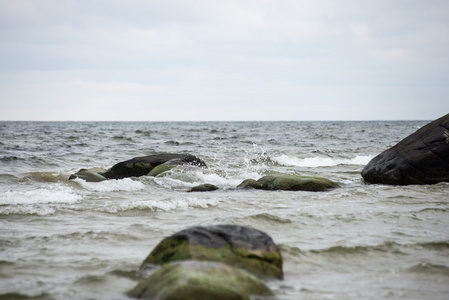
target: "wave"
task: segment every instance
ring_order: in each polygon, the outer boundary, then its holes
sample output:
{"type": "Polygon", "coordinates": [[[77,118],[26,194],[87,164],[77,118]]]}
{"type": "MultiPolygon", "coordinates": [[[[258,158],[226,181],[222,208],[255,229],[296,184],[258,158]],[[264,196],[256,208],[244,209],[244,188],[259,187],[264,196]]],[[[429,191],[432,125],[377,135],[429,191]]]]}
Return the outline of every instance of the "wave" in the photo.
{"type": "Polygon", "coordinates": [[[23,178],[28,179],[29,179],[33,181],[40,182],[59,182],[68,180],[69,176],[68,174],[61,172],[31,172],[23,178]]]}
{"type": "Polygon", "coordinates": [[[411,267],[407,268],[407,271],[414,273],[418,273],[428,275],[446,276],[449,277],[449,266],[445,265],[436,264],[428,263],[420,263],[411,267]]]}
{"type": "Polygon", "coordinates": [[[27,191],[7,191],[0,195],[0,215],[39,215],[43,216],[47,215],[51,215],[55,213],[56,209],[49,204],[71,204],[81,200],[82,196],[75,193],[70,189],[62,187],[59,187],[55,189],[47,189],[43,188],[27,191]]]}
{"type": "Polygon", "coordinates": [[[7,191],[0,195],[0,206],[9,205],[31,205],[38,204],[61,203],[74,203],[82,199],[83,197],[73,192],[71,189],[63,187],[59,187],[55,189],[38,188],[40,189],[25,191],[7,191]]]}
{"type": "Polygon", "coordinates": [[[116,214],[115,213],[138,210],[139,211],[170,211],[178,209],[184,209],[193,208],[206,209],[210,207],[217,206],[219,202],[219,200],[215,198],[205,199],[206,198],[188,197],[183,198],[171,198],[159,200],[145,200],[133,201],[121,202],[116,205],[111,205],[99,208],[98,207],[97,211],[116,214]]]}
{"type": "Polygon", "coordinates": [[[126,178],[118,180],[107,180],[99,182],[87,182],[79,178],[72,180],[79,184],[83,188],[89,191],[98,192],[107,192],[124,191],[131,192],[135,191],[139,191],[145,188],[145,186],[142,182],[133,180],[129,178],[126,178]]]}
{"type": "Polygon", "coordinates": [[[290,166],[307,167],[328,167],[340,165],[365,165],[374,157],[370,156],[357,156],[351,159],[344,159],[325,157],[318,156],[305,158],[300,158],[288,156],[284,154],[271,159],[282,165],[290,166]]]}

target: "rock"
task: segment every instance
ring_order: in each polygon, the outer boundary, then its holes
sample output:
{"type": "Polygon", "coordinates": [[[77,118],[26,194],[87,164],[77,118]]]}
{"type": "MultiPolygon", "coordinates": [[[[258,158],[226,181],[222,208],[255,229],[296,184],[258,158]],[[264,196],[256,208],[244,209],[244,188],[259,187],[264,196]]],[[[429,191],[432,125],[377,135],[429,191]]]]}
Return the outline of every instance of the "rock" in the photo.
{"type": "Polygon", "coordinates": [[[128,177],[137,177],[147,175],[151,170],[157,166],[167,162],[171,160],[178,159],[186,164],[190,164],[198,167],[207,168],[206,163],[201,159],[189,154],[170,154],[162,154],[152,155],[140,157],[136,157],[129,160],[118,163],[108,170],[101,175],[109,179],[120,179],[128,177]]]}
{"type": "Polygon", "coordinates": [[[171,165],[164,163],[165,164],[161,164],[155,167],[146,175],[151,176],[153,176],[154,177],[165,172],[170,170],[176,167],[177,166],[171,165]]]}
{"type": "Polygon", "coordinates": [[[262,184],[257,181],[253,179],[247,179],[242,182],[242,183],[237,186],[239,188],[247,188],[262,189],[262,184]]]}
{"type": "Polygon", "coordinates": [[[139,283],[135,288],[128,292],[128,296],[141,299],[168,300],[195,300],[199,299],[206,300],[249,300],[251,295],[271,295],[271,291],[262,281],[245,271],[221,263],[213,262],[189,261],[184,261],[165,265],[153,273],[145,280],[139,283]]]}
{"type": "Polygon", "coordinates": [[[186,260],[217,261],[245,269],[250,272],[259,277],[273,277],[281,279],[283,277],[282,264],[283,260],[279,248],[267,234],[261,231],[251,228],[234,225],[216,225],[204,227],[202,226],[191,227],[183,230],[163,240],[158,244],[144,261],[141,267],[143,268],[148,264],[162,264],[175,261],[186,260]]]}
{"type": "Polygon", "coordinates": [[[325,178],[317,177],[303,176],[291,174],[282,174],[284,175],[269,176],[265,176],[256,181],[252,179],[245,180],[239,185],[236,187],[243,188],[251,188],[267,190],[276,190],[299,191],[324,191],[330,189],[339,187],[339,185],[332,181],[325,178]]]}
{"type": "Polygon", "coordinates": [[[74,180],[72,179],[80,178],[86,181],[87,182],[100,182],[108,179],[96,172],[85,169],[80,169],[77,173],[73,174],[69,177],[69,180],[74,180]]]}
{"type": "Polygon", "coordinates": [[[291,174],[284,174],[286,175],[268,176],[264,176],[257,181],[262,185],[262,189],[267,190],[277,190],[300,191],[324,191],[330,189],[339,187],[339,185],[332,181],[325,178],[317,177],[304,176],[291,174]]]}
{"type": "Polygon", "coordinates": [[[361,174],[365,181],[369,183],[375,183],[395,185],[424,184],[432,184],[440,182],[449,182],[449,114],[444,116],[426,125],[401,141],[394,146],[386,150],[374,158],[366,165],[361,174]]]}
{"type": "Polygon", "coordinates": [[[220,188],[212,184],[208,184],[206,183],[207,184],[202,184],[194,187],[189,190],[188,192],[200,192],[213,191],[218,189],[220,188]]]}

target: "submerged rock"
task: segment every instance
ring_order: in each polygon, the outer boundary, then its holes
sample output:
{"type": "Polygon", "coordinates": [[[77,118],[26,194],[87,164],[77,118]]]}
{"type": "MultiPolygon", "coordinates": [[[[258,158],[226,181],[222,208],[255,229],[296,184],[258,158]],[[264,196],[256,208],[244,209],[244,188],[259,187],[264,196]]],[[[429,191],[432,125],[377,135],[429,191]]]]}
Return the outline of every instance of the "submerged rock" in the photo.
{"type": "Polygon", "coordinates": [[[85,180],[87,182],[100,182],[106,180],[107,180],[107,178],[94,171],[89,170],[85,169],[80,169],[79,171],[69,177],[69,180],[72,180],[78,178],[85,180]]]}
{"type": "Polygon", "coordinates": [[[220,263],[215,262],[193,261],[183,261],[164,265],[161,269],[157,270],[128,293],[129,296],[141,299],[174,300],[195,300],[199,299],[206,300],[237,300],[250,299],[250,295],[270,295],[271,291],[262,281],[245,271],[220,263]]]}
{"type": "Polygon", "coordinates": [[[237,187],[244,188],[251,188],[267,190],[276,190],[299,191],[324,191],[329,189],[338,188],[339,186],[337,183],[325,178],[319,177],[304,176],[292,174],[282,174],[284,175],[269,176],[265,176],[256,181],[257,180],[249,179],[245,180],[237,187]]]}
{"type": "Polygon", "coordinates": [[[102,174],[100,174],[109,179],[120,179],[128,177],[136,177],[143,176],[148,174],[157,166],[165,163],[172,160],[176,159],[178,163],[180,162],[204,168],[208,168],[207,167],[206,163],[201,159],[195,156],[188,154],[171,154],[168,153],[164,154],[159,154],[140,157],[136,157],[129,160],[118,163],[102,174]]]}
{"type": "Polygon", "coordinates": [[[247,179],[242,182],[242,183],[237,186],[239,188],[247,188],[262,189],[262,184],[259,182],[253,179],[247,179]]]}
{"type": "Polygon", "coordinates": [[[194,187],[189,190],[188,192],[202,192],[218,190],[220,188],[212,184],[209,184],[205,183],[207,184],[202,184],[194,187]]]}
{"type": "Polygon", "coordinates": [[[414,133],[404,139],[394,146],[386,150],[374,158],[366,165],[361,174],[365,181],[369,183],[375,183],[397,185],[422,184],[432,184],[440,182],[449,182],[449,114],[444,116],[426,125],[414,133]]]}
{"type": "Polygon", "coordinates": [[[270,277],[283,278],[282,264],[283,260],[279,248],[273,241],[270,236],[263,232],[255,229],[234,225],[216,225],[206,227],[198,226],[185,229],[161,241],[143,262],[142,269],[148,264],[162,264],[175,261],[186,260],[216,261],[225,263],[245,269],[250,272],[259,277],[270,277]]]}

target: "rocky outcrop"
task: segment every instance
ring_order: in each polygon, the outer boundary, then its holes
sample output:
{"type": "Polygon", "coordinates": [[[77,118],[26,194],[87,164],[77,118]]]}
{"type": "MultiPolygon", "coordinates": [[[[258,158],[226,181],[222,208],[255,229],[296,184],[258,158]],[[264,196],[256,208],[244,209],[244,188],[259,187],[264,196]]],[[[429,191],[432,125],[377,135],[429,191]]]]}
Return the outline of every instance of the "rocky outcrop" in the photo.
{"type": "Polygon", "coordinates": [[[198,157],[188,154],[171,154],[167,153],[163,154],[152,155],[140,157],[136,157],[129,160],[118,163],[102,174],[100,174],[109,179],[120,179],[128,177],[137,177],[147,175],[151,170],[157,166],[176,159],[176,163],[179,164],[181,162],[185,164],[189,164],[200,167],[207,168],[206,163],[198,157]]]}
{"type": "Polygon", "coordinates": [[[395,185],[424,184],[432,184],[440,182],[449,182],[449,114],[444,116],[426,125],[397,144],[383,152],[374,158],[366,165],[361,174],[365,181],[369,183],[375,183],[395,185]]]}
{"type": "Polygon", "coordinates": [[[197,168],[207,168],[206,163],[201,159],[195,156],[188,154],[174,154],[166,153],[164,154],[159,154],[140,157],[136,157],[126,161],[120,162],[116,164],[108,170],[104,172],[82,169],[76,173],[71,175],[69,179],[81,178],[87,181],[95,182],[102,181],[106,179],[120,179],[130,177],[138,177],[146,175],[155,176],[176,166],[184,166],[188,165],[197,168]],[[156,172],[150,173],[156,167],[162,165],[156,172]]]}
{"type": "Polygon", "coordinates": [[[69,180],[72,180],[78,178],[82,179],[88,182],[100,182],[108,179],[97,172],[93,170],[84,169],[80,169],[79,171],[69,177],[69,180]]]}
{"type": "Polygon", "coordinates": [[[185,229],[161,241],[143,262],[142,269],[149,264],[163,264],[176,261],[187,260],[213,261],[220,262],[244,269],[259,277],[268,278],[272,277],[277,278],[283,278],[282,264],[283,260],[279,248],[267,234],[261,231],[251,228],[234,225],[217,225],[205,227],[198,226],[185,229]]]}
{"type": "Polygon", "coordinates": [[[221,263],[200,261],[184,261],[164,265],[161,269],[157,270],[146,279],[138,284],[135,288],[128,292],[128,296],[141,299],[168,300],[195,300],[199,299],[230,300],[249,300],[251,295],[270,295],[271,291],[262,281],[245,271],[221,263]]]}
{"type": "Polygon", "coordinates": [[[292,174],[281,174],[283,175],[269,176],[265,176],[256,181],[252,179],[248,179],[242,182],[238,187],[241,188],[251,188],[267,190],[276,190],[299,191],[324,191],[335,188],[340,187],[337,183],[325,178],[318,177],[304,176],[292,174]]]}
{"type": "Polygon", "coordinates": [[[219,189],[220,188],[212,184],[209,184],[205,183],[207,184],[202,184],[194,187],[187,191],[190,192],[201,192],[214,191],[219,189]]]}

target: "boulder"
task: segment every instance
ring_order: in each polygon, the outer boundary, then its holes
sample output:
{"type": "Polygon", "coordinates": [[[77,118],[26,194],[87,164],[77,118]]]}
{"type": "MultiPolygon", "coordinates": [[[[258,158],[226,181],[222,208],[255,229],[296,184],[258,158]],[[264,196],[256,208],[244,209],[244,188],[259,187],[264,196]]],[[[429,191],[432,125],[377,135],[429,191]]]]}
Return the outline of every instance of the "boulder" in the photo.
{"type": "Polygon", "coordinates": [[[434,184],[440,182],[449,182],[449,114],[444,116],[426,125],[404,139],[394,146],[386,150],[374,158],[366,165],[361,174],[365,181],[369,183],[374,183],[396,185],[423,184],[434,184]]]}
{"type": "Polygon", "coordinates": [[[192,165],[204,168],[208,168],[205,162],[199,158],[189,154],[171,154],[167,153],[165,154],[159,154],[140,157],[136,157],[129,160],[118,163],[105,172],[101,174],[103,176],[109,179],[120,179],[128,177],[137,177],[147,175],[151,170],[157,166],[165,163],[171,160],[177,159],[177,163],[181,162],[192,165]]]}
{"type": "Polygon", "coordinates": [[[78,178],[85,180],[87,182],[100,182],[108,179],[97,172],[90,170],[84,169],[80,169],[79,171],[69,177],[69,180],[72,180],[78,178]]]}
{"type": "Polygon", "coordinates": [[[207,184],[202,184],[194,187],[189,190],[188,192],[200,192],[213,191],[218,189],[220,188],[212,184],[208,184],[206,183],[207,184]]]}
{"type": "Polygon", "coordinates": [[[144,261],[141,267],[144,268],[149,264],[163,264],[174,261],[185,260],[217,261],[245,269],[258,277],[273,277],[281,279],[283,277],[282,264],[283,261],[281,253],[278,247],[273,241],[270,236],[263,232],[255,229],[234,225],[215,225],[205,227],[201,226],[191,227],[178,232],[171,236],[164,239],[158,244],[144,261]]]}
{"type": "Polygon", "coordinates": [[[199,299],[208,300],[249,300],[251,295],[271,295],[271,291],[262,281],[245,271],[221,263],[213,262],[191,261],[184,261],[164,265],[158,270],[153,273],[146,279],[138,284],[135,288],[128,292],[128,296],[141,299],[168,300],[195,300],[199,299]]]}
{"type": "Polygon", "coordinates": [[[248,179],[243,181],[238,187],[243,188],[251,188],[267,190],[276,190],[299,191],[324,191],[330,189],[340,187],[337,183],[325,178],[318,177],[304,176],[292,174],[283,174],[281,175],[277,175],[265,176],[256,181],[252,179],[248,179]]]}
{"type": "Polygon", "coordinates": [[[257,181],[253,179],[247,179],[242,182],[242,183],[237,186],[239,188],[247,188],[262,189],[262,184],[257,181]]]}

